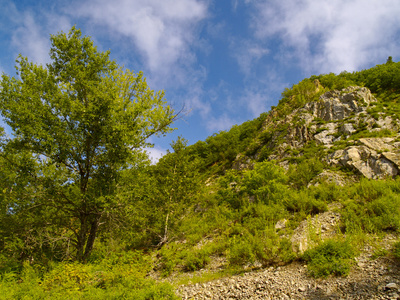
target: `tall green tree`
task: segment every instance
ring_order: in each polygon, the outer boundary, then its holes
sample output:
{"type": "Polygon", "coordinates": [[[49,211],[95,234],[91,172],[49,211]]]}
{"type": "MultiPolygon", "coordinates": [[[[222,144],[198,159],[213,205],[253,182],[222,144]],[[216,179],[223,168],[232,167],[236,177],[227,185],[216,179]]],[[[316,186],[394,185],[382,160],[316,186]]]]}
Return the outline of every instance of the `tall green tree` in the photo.
{"type": "Polygon", "coordinates": [[[179,136],[176,141],[172,142],[171,146],[174,152],[168,153],[159,160],[158,164],[154,166],[152,174],[156,181],[157,189],[156,198],[154,202],[158,203],[160,216],[156,219],[164,220],[159,228],[159,241],[158,246],[161,246],[171,240],[177,233],[177,229],[192,207],[197,200],[197,194],[201,186],[202,178],[199,172],[200,160],[195,156],[190,155],[187,149],[187,140],[179,136]]]}
{"type": "Polygon", "coordinates": [[[122,199],[121,200],[129,201],[134,198],[137,205],[134,210],[130,212],[126,220],[132,218],[127,225],[123,223],[121,227],[130,228],[125,231],[130,233],[130,238],[127,233],[125,236],[131,239],[130,244],[135,246],[144,247],[159,247],[175,239],[180,237],[181,229],[180,227],[193,211],[194,207],[198,204],[200,191],[204,181],[204,177],[199,171],[202,161],[195,155],[193,155],[188,151],[187,142],[183,137],[177,137],[179,138],[170,144],[174,152],[169,152],[161,158],[157,164],[150,166],[138,175],[136,170],[127,170],[123,175],[122,179],[126,181],[124,188],[119,195],[122,199]],[[130,180],[132,177],[137,178],[135,181],[130,180]]]}
{"type": "Polygon", "coordinates": [[[36,160],[40,161],[43,168],[38,174],[32,174],[30,184],[46,184],[45,195],[30,200],[36,205],[54,208],[65,219],[65,230],[71,234],[71,240],[75,247],[75,257],[81,261],[86,261],[90,254],[104,214],[112,206],[120,171],[134,166],[141,149],[147,145],[147,139],[154,135],[164,134],[172,130],[170,126],[178,115],[166,104],[163,91],[155,92],[149,88],[141,71],[137,74],[118,66],[109,56],[110,52],[99,52],[90,37],[82,36],[81,31],[74,27],[67,33],[61,33],[51,36],[50,64],[43,66],[29,62],[27,58],[20,56],[17,60],[17,77],[12,77],[4,74],[1,81],[0,100],[0,108],[2,116],[13,131],[13,137],[9,140],[7,148],[13,151],[29,151],[36,160]]]}

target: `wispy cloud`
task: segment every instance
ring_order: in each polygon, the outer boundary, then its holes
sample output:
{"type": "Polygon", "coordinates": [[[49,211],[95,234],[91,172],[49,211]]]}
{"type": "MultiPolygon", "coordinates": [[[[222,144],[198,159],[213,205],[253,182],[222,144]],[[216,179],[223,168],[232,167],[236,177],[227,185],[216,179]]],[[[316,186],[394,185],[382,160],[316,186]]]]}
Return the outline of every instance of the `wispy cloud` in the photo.
{"type": "Polygon", "coordinates": [[[231,42],[230,46],[230,50],[232,55],[235,59],[241,70],[246,77],[251,77],[254,73],[254,67],[259,61],[261,59],[270,53],[268,48],[256,42],[251,40],[246,40],[238,39],[231,42]]]}
{"type": "Polygon", "coordinates": [[[225,113],[217,117],[214,117],[210,116],[207,121],[206,123],[207,129],[211,132],[217,132],[223,130],[227,130],[231,128],[234,125],[238,123],[237,120],[234,119],[227,114],[225,113]]]}
{"type": "Polygon", "coordinates": [[[200,31],[204,22],[208,17],[208,0],[117,0],[113,1],[97,0],[87,0],[70,9],[70,15],[81,17],[89,24],[96,27],[96,33],[104,32],[114,42],[117,49],[120,42],[126,47],[118,56],[125,56],[127,60],[126,66],[132,66],[136,70],[143,70],[151,87],[166,90],[166,98],[178,110],[183,106],[188,110],[198,113],[203,117],[207,116],[210,110],[210,105],[203,99],[204,91],[204,84],[207,74],[203,66],[198,63],[198,54],[210,51],[210,47],[206,41],[200,38],[200,31]],[[125,45],[130,45],[130,49],[125,45]],[[173,94],[173,98],[168,96],[173,94]]]}
{"type": "Polygon", "coordinates": [[[196,0],[150,0],[145,2],[138,0],[119,0],[115,1],[89,0],[81,4],[74,12],[83,17],[88,17],[94,22],[100,25],[106,25],[115,33],[127,38],[134,46],[136,50],[140,53],[152,75],[160,74],[160,77],[173,76],[175,68],[182,68],[194,62],[196,58],[190,47],[195,44],[197,38],[196,33],[196,25],[207,16],[207,7],[204,2],[196,0]]]}
{"type": "MultiPolygon", "coordinates": [[[[388,55],[395,55],[400,49],[398,41],[400,26],[398,19],[400,12],[400,2],[396,0],[375,1],[355,0],[339,0],[335,1],[325,0],[316,1],[312,0],[276,1],[253,1],[248,3],[256,9],[254,14],[253,25],[256,37],[263,41],[279,36],[285,52],[294,52],[294,57],[299,63],[301,67],[313,72],[339,72],[345,70],[352,71],[376,62],[384,62],[388,55]]],[[[288,58],[288,53],[281,53],[288,58]]]]}
{"type": "Polygon", "coordinates": [[[12,46],[19,50],[21,54],[28,57],[28,59],[36,63],[43,64],[49,62],[49,54],[50,45],[49,36],[44,36],[43,31],[40,25],[36,23],[35,19],[33,15],[27,12],[20,15],[21,23],[13,33],[11,41],[12,46]]]}
{"type": "Polygon", "coordinates": [[[19,10],[13,2],[5,0],[2,4],[2,10],[0,13],[0,25],[5,36],[9,36],[9,42],[8,47],[14,54],[14,58],[19,54],[27,56],[29,60],[35,63],[44,64],[49,62],[50,34],[54,34],[62,30],[67,30],[71,27],[68,18],[54,12],[50,12],[42,11],[39,16],[33,9],[25,10],[19,10]]]}

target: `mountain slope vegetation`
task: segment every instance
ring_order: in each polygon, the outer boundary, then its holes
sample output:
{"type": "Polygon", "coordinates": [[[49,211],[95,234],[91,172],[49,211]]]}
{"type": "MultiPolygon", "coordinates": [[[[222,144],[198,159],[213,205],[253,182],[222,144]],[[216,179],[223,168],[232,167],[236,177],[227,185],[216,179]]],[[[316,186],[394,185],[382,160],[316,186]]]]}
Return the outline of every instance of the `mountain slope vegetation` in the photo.
{"type": "MultiPolygon", "coordinates": [[[[377,254],[382,250],[372,239],[390,234],[398,236],[400,229],[400,184],[398,164],[400,160],[400,64],[388,59],[387,63],[359,72],[312,76],[284,90],[277,106],[254,119],[220,132],[189,146],[182,136],[172,143],[172,150],[153,166],[145,158],[118,172],[118,184],[113,186],[112,205],[101,203],[104,210],[92,252],[85,264],[77,261],[68,231],[56,219],[73,221],[66,215],[46,219],[46,214],[31,214],[37,211],[35,200],[45,196],[46,182],[30,180],[29,174],[41,174],[39,163],[26,151],[10,154],[7,150],[7,140],[3,138],[1,162],[0,270],[1,274],[1,296],[18,299],[29,295],[33,298],[44,299],[58,297],[79,298],[175,299],[173,287],[160,279],[169,278],[175,284],[207,280],[273,265],[284,265],[296,260],[305,260],[310,276],[325,277],[330,275],[345,276],[350,272],[354,259],[368,243],[377,254]],[[332,226],[318,223],[325,214],[337,216],[332,226]]],[[[399,243],[395,241],[392,252],[383,254],[398,256],[399,243]]],[[[51,178],[58,179],[57,168],[47,169],[51,178]]]]}

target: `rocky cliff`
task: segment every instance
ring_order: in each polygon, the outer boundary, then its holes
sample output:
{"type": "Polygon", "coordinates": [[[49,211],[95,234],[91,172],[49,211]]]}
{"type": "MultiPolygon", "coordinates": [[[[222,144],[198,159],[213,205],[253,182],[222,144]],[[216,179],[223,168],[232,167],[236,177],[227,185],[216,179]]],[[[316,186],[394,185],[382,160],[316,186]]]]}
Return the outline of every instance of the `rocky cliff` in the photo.
{"type": "MultiPolygon", "coordinates": [[[[296,157],[301,157],[303,148],[308,144],[313,143],[320,146],[318,156],[330,166],[353,170],[360,175],[375,179],[395,176],[399,174],[400,160],[400,141],[399,136],[400,120],[385,112],[385,110],[377,112],[373,109],[378,102],[367,87],[352,86],[341,90],[334,90],[322,94],[317,101],[310,102],[292,112],[279,120],[275,118],[267,118],[264,124],[262,135],[269,137],[261,142],[260,148],[269,149],[268,160],[277,160],[283,166],[296,157]]],[[[249,157],[238,156],[234,166],[238,168],[249,167],[249,157]]],[[[258,152],[254,157],[261,156],[258,152]]],[[[273,110],[270,115],[274,116],[273,110]]]]}

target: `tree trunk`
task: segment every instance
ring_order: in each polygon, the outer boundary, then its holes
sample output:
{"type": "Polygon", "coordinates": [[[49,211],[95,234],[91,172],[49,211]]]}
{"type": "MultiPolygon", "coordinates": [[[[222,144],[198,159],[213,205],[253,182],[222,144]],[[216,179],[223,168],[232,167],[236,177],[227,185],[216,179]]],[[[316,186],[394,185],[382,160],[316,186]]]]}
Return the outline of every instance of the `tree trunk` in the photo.
{"type": "Polygon", "coordinates": [[[89,258],[94,244],[98,229],[99,221],[99,216],[95,215],[91,215],[92,219],[86,214],[81,214],[80,223],[81,221],[81,226],[79,231],[77,235],[76,252],[76,259],[80,262],[86,263],[89,258]]]}
{"type": "Polygon", "coordinates": [[[83,262],[84,257],[84,253],[86,241],[86,237],[88,232],[87,219],[88,219],[86,214],[82,213],[80,215],[80,228],[76,236],[77,236],[76,251],[76,259],[81,262],[83,262]]]}
{"type": "Polygon", "coordinates": [[[94,220],[91,223],[91,225],[89,235],[87,239],[85,251],[83,258],[83,262],[87,262],[93,249],[93,247],[95,240],[98,228],[99,222],[99,218],[97,215],[94,220]]]}

